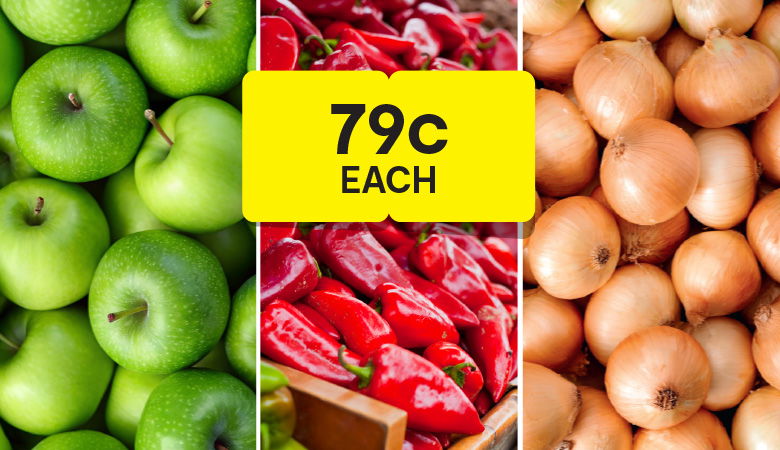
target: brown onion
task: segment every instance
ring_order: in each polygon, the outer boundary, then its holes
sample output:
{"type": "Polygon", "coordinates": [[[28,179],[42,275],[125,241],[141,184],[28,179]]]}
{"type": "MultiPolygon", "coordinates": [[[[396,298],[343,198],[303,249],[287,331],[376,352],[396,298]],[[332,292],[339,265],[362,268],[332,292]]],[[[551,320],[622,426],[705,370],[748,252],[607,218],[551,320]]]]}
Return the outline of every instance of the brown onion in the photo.
{"type": "Polygon", "coordinates": [[[747,236],[752,248],[765,271],[776,281],[780,281],[780,188],[761,199],[755,206],[748,217],[747,226],[747,236]]]}
{"type": "Polygon", "coordinates": [[[681,423],[697,412],[704,400],[710,385],[711,373],[707,357],[702,348],[690,335],[678,329],[666,326],[658,326],[636,332],[622,341],[609,358],[605,376],[605,383],[608,397],[618,413],[631,423],[644,428],[653,429],[667,428],[681,423]]]}
{"type": "Polygon", "coordinates": [[[750,394],[741,404],[737,410],[732,423],[732,440],[735,450],[775,449],[780,441],[780,401],[780,391],[770,386],[764,386],[750,394]]]}
{"type": "Polygon", "coordinates": [[[578,355],[582,346],[583,338],[582,319],[579,311],[573,302],[556,298],[538,288],[523,291],[523,361],[539,364],[554,370],[561,370],[578,355]]]}
{"type": "Polygon", "coordinates": [[[654,430],[640,429],[635,436],[633,450],[655,450],[664,449],[687,450],[732,450],[731,443],[726,429],[716,416],[704,409],[701,409],[690,418],[676,426],[660,430],[654,430]]]}
{"type": "Polygon", "coordinates": [[[762,7],[762,0],[672,0],[675,15],[679,24],[689,35],[700,40],[705,38],[710,29],[717,27],[723,29],[731,29],[735,35],[741,35],[751,28],[760,15],[762,7]]]}
{"type": "Polygon", "coordinates": [[[551,370],[537,364],[524,362],[523,367],[523,442],[524,450],[547,450],[564,439],[572,429],[573,425],[581,406],[581,397],[576,386],[551,370]]]}
{"type": "Polygon", "coordinates": [[[617,264],[620,248],[620,238],[618,229],[612,214],[596,201],[587,197],[575,196],[558,201],[539,218],[529,243],[529,264],[536,280],[545,291],[558,298],[569,299],[581,298],[591,293],[603,285],[613,273],[617,264]]]}
{"type": "Polygon", "coordinates": [[[764,277],[758,294],[751,304],[742,310],[740,314],[743,321],[750,325],[754,325],[754,318],[756,313],[760,307],[773,303],[780,295],[780,284],[779,284],[769,277],[764,277]]]}
{"type": "Polygon", "coordinates": [[[634,42],[619,40],[604,42],[593,47],[582,57],[575,70],[573,81],[574,88],[580,107],[585,114],[593,128],[602,136],[609,139],[615,136],[620,129],[637,119],[649,117],[670,119],[674,108],[672,77],[653,51],[652,44],[645,39],[641,38],[634,42]]]}
{"type": "Polygon", "coordinates": [[[678,109],[691,121],[706,128],[719,128],[751,120],[771,105],[780,93],[780,63],[774,53],[761,43],[743,36],[738,37],[728,31],[724,35],[716,28],[709,35],[703,47],[696,50],[680,68],[674,82],[674,94],[678,109]]]}
{"type": "Polygon", "coordinates": [[[608,144],[603,153],[600,177],[605,196],[616,214],[630,222],[641,225],[652,225],[667,221],[675,216],[683,209],[695,190],[699,175],[699,156],[694,142],[684,131],[668,122],[657,119],[648,118],[634,121],[619,132],[608,144]]]}
{"type": "Polygon", "coordinates": [[[586,0],[586,6],[589,14],[599,29],[607,35],[615,39],[634,40],[640,37],[644,37],[652,42],[656,41],[664,35],[671,25],[673,18],[673,12],[671,0],[657,0],[650,2],[643,0],[586,0]]]}
{"type": "Polygon", "coordinates": [[[734,231],[708,231],[690,237],[677,250],[672,261],[671,275],[674,286],[684,306],[688,321],[697,326],[708,317],[727,315],[740,310],[749,305],[760,288],[761,276],[755,257],[743,235],[734,231]]]}
{"type": "Polygon", "coordinates": [[[527,238],[522,240],[522,251],[523,263],[522,261],[523,269],[523,283],[530,285],[537,285],[536,279],[533,277],[533,273],[530,269],[530,265],[528,261],[528,245],[529,239],[527,238]]]}
{"type": "Polygon", "coordinates": [[[582,399],[582,406],[571,433],[558,446],[555,450],[632,450],[632,434],[631,427],[614,409],[603,391],[588,386],[580,386],[579,388],[582,399]]]}
{"type": "Polygon", "coordinates": [[[766,179],[775,184],[780,184],[780,100],[776,100],[767,111],[758,116],[753,128],[752,141],[753,148],[757,159],[761,164],[762,170],[762,174],[766,179]]]}
{"type": "Polygon", "coordinates": [[[752,38],[762,43],[772,50],[780,59],[780,2],[774,1],[764,7],[759,18],[754,27],[752,33],[752,38]]]}
{"type": "Polygon", "coordinates": [[[656,52],[660,60],[667,68],[673,77],[676,75],[679,69],[695,50],[699,48],[703,43],[691,37],[680,28],[673,28],[657,43],[656,52]]]}
{"type": "Polygon", "coordinates": [[[775,387],[780,387],[780,297],[770,304],[762,306],[758,308],[754,317],[755,330],[752,345],[753,357],[757,368],[762,377],[766,382],[775,387]]]}
{"type": "Polygon", "coordinates": [[[544,35],[558,31],[570,22],[582,5],[583,0],[557,0],[553,1],[545,0],[524,0],[523,5],[523,32],[538,35],[544,35]]]}

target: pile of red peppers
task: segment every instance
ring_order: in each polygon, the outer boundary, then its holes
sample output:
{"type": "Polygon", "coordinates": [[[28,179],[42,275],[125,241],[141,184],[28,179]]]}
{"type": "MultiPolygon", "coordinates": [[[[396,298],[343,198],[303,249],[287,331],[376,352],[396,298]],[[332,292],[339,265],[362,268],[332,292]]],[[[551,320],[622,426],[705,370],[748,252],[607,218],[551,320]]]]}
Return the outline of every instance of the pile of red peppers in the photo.
{"type": "Polygon", "coordinates": [[[518,53],[516,39],[507,30],[497,29],[488,31],[481,26],[485,14],[461,12],[453,0],[261,0],[260,70],[380,70],[388,75],[401,70],[518,70],[518,53]]]}
{"type": "Polygon", "coordinates": [[[268,358],[403,409],[408,415],[407,449],[440,449],[448,446],[454,435],[481,433],[484,428],[480,419],[505,394],[509,381],[517,377],[517,223],[399,223],[388,220],[378,223],[277,223],[260,225],[261,271],[261,352],[268,358]]]}

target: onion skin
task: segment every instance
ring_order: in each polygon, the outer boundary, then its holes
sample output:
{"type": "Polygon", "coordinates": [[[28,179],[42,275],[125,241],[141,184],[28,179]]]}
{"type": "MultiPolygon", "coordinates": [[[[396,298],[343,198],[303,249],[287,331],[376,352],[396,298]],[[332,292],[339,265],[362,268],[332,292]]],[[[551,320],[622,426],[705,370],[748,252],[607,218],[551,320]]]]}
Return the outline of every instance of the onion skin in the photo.
{"type": "Polygon", "coordinates": [[[722,34],[716,28],[709,36],[703,46],[696,50],[680,68],[674,82],[675,100],[680,111],[690,120],[696,124],[706,128],[720,128],[751,120],[771,105],[780,93],[780,63],[774,53],[761,43],[743,36],[737,37],[730,33],[722,34]]]}
{"type": "Polygon", "coordinates": [[[701,409],[684,422],[673,427],[661,430],[655,430],[639,429],[635,437],[633,450],[651,450],[664,449],[687,450],[733,450],[727,431],[718,418],[705,409],[701,409]]]}
{"type": "Polygon", "coordinates": [[[710,29],[716,27],[723,29],[731,29],[735,35],[742,35],[750,29],[759,17],[763,4],[763,0],[672,0],[674,12],[680,26],[691,36],[703,41],[710,29]]]}
{"type": "Polygon", "coordinates": [[[743,401],[737,410],[732,423],[732,442],[735,450],[774,449],[780,441],[780,429],[777,425],[780,421],[780,391],[770,386],[765,386],[749,394],[747,398],[743,401]]]}
{"type": "Polygon", "coordinates": [[[536,35],[544,35],[558,31],[570,22],[582,5],[583,0],[523,0],[523,32],[536,35]]]}
{"type": "Polygon", "coordinates": [[[752,344],[753,357],[757,368],[763,379],[772,386],[777,388],[780,384],[780,303],[778,298],[772,304],[763,306],[758,309],[754,317],[755,329],[752,344]]]}
{"type": "Polygon", "coordinates": [[[764,7],[758,20],[753,28],[752,34],[752,38],[762,43],[772,50],[779,59],[780,57],[780,2],[774,1],[764,7]]]}
{"type": "Polygon", "coordinates": [[[747,222],[747,238],[763,268],[775,281],[780,281],[780,188],[767,195],[758,202],[750,213],[747,222]]]}
{"type": "Polygon", "coordinates": [[[535,279],[546,292],[555,297],[565,299],[574,299],[584,297],[598,289],[607,281],[614,271],[619,257],[620,247],[620,238],[618,229],[612,214],[596,201],[588,197],[576,196],[561,200],[552,205],[539,219],[529,242],[529,264],[535,279]]]}
{"type": "Polygon", "coordinates": [[[604,42],[593,47],[585,53],[575,69],[573,84],[578,103],[593,128],[602,136],[609,139],[615,136],[620,129],[637,119],[651,117],[668,120],[674,111],[673,86],[672,77],[653,51],[652,44],[645,39],[640,39],[634,42],[619,40],[604,42]]]}
{"type": "Polygon", "coordinates": [[[634,333],[620,343],[610,357],[606,368],[605,383],[608,397],[618,413],[631,423],[646,429],[661,429],[671,427],[684,421],[697,412],[704,400],[710,385],[711,373],[707,358],[701,346],[688,333],[666,326],[657,326],[634,333]]]}
{"type": "Polygon", "coordinates": [[[698,152],[692,139],[681,129],[668,122],[657,119],[640,119],[629,124],[614,138],[609,141],[602,157],[600,179],[607,200],[617,215],[630,222],[639,225],[654,225],[671,219],[683,209],[693,194],[699,178],[700,164],[698,152]]]}
{"type": "Polygon", "coordinates": [[[752,143],[756,158],[761,163],[762,169],[762,174],[766,179],[775,184],[780,184],[780,100],[776,100],[767,111],[761,114],[757,119],[753,128],[752,139],[752,143]]]}
{"type": "Polygon", "coordinates": [[[690,237],[679,247],[672,261],[671,276],[676,291],[685,307],[686,317],[696,327],[709,317],[727,315],[740,310],[749,305],[760,289],[761,275],[754,255],[744,236],[734,231],[707,231],[690,237]]]}
{"type": "Polygon", "coordinates": [[[586,6],[591,17],[600,30],[605,34],[615,39],[634,40],[643,37],[652,42],[657,41],[666,33],[672,22],[674,14],[670,0],[657,0],[650,2],[643,0],[586,0],[586,6]]]}
{"type": "Polygon", "coordinates": [[[674,28],[665,35],[658,43],[656,48],[656,52],[660,60],[667,68],[672,76],[675,77],[679,69],[695,50],[701,46],[701,42],[691,37],[680,28],[674,28]]]}
{"type": "Polygon", "coordinates": [[[583,340],[582,318],[579,311],[573,302],[556,298],[537,288],[523,291],[523,361],[530,362],[542,365],[553,370],[559,370],[565,368],[580,352],[583,340]]]}
{"type": "Polygon", "coordinates": [[[567,436],[570,432],[581,407],[581,399],[580,394],[576,386],[551,370],[537,364],[523,362],[523,450],[548,450],[567,436]]]}
{"type": "Polygon", "coordinates": [[[750,326],[754,326],[754,318],[756,313],[761,306],[769,305],[780,296],[780,284],[779,284],[769,277],[765,277],[762,281],[762,284],[759,293],[749,306],[740,311],[741,320],[750,326]]]}
{"type": "Polygon", "coordinates": [[[591,387],[581,386],[579,388],[582,399],[582,406],[571,433],[566,438],[557,448],[561,450],[632,450],[632,432],[631,427],[614,409],[610,403],[605,392],[591,387]]]}

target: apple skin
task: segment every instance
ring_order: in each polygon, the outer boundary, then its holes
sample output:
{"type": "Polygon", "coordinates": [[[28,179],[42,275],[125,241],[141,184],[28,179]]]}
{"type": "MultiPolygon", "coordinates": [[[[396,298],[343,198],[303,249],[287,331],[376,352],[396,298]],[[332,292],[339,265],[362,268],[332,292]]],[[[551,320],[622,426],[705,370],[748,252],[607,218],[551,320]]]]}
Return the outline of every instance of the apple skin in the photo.
{"type": "Polygon", "coordinates": [[[132,164],[111,176],[106,183],[101,204],[109,225],[112,241],[115,241],[127,235],[140,231],[159,229],[171,229],[157,218],[145,205],[138,192],[135,182],[134,165],[132,164]]]}
{"type": "Polygon", "coordinates": [[[15,180],[37,176],[39,174],[29,163],[20,152],[17,145],[12,130],[11,115],[10,106],[0,111],[0,153],[4,154],[0,156],[0,187],[4,186],[15,180]]]}
{"type": "Polygon", "coordinates": [[[88,292],[95,268],[109,244],[108,224],[96,201],[82,187],[46,178],[30,178],[13,182],[0,190],[0,274],[0,291],[13,302],[27,309],[40,310],[56,309],[70,304],[84,297],[88,292]],[[34,212],[38,196],[44,199],[44,206],[36,220],[34,212]]]}
{"type": "Polygon", "coordinates": [[[125,369],[120,366],[116,368],[108,399],[106,414],[106,421],[108,429],[112,435],[117,437],[128,446],[133,446],[138,423],[148,398],[156,386],[167,376],[165,375],[146,374],[125,369]]]}
{"type": "Polygon", "coordinates": [[[245,72],[248,48],[255,32],[255,1],[249,0],[215,1],[198,22],[193,23],[189,20],[202,4],[203,0],[136,0],[127,18],[126,42],[131,58],[148,84],[157,91],[176,99],[197,94],[220,95],[240,82],[245,72]]]}
{"type": "Polygon", "coordinates": [[[46,438],[33,448],[33,450],[84,450],[88,449],[101,450],[127,450],[127,447],[115,438],[106,434],[97,431],[89,430],[80,430],[61,433],[50,436],[46,438]]]}
{"type": "Polygon", "coordinates": [[[92,40],[114,29],[124,17],[132,1],[130,0],[0,0],[0,5],[14,26],[31,39],[53,45],[79,44],[92,40]]]}
{"type": "Polygon", "coordinates": [[[4,343],[0,344],[0,415],[4,421],[26,432],[43,435],[58,433],[85,423],[95,412],[111,379],[114,364],[99,347],[90,329],[87,317],[84,311],[76,306],[52,311],[32,311],[15,308],[4,315],[0,321],[0,332],[20,348],[16,350],[4,343]]]}
{"type": "Polygon", "coordinates": [[[150,230],[131,234],[119,240],[107,251],[97,267],[90,290],[89,307],[90,320],[97,340],[109,356],[121,366],[144,373],[167,374],[191,365],[203,357],[220,339],[226,326],[230,307],[227,283],[219,262],[209,250],[195,240],[170,231],[150,230]],[[145,306],[149,308],[109,323],[108,314],[145,306]]]}
{"type": "Polygon", "coordinates": [[[253,39],[249,50],[247,62],[247,70],[248,72],[252,71],[257,70],[256,61],[257,57],[256,52],[256,35],[253,39]]]}
{"type": "Polygon", "coordinates": [[[254,392],[238,379],[225,373],[204,369],[189,369],[170,375],[155,388],[148,400],[140,421],[136,438],[136,448],[140,450],[164,450],[174,448],[178,450],[198,450],[215,448],[217,441],[230,450],[256,450],[256,400],[254,392]]]}
{"type": "Polygon", "coordinates": [[[242,221],[216,232],[193,236],[213,252],[220,262],[226,275],[231,291],[239,287],[246,277],[255,272],[255,240],[242,221]]]}
{"type": "Polygon", "coordinates": [[[151,212],[164,223],[178,230],[201,234],[221,230],[242,220],[241,197],[241,114],[232,106],[222,100],[205,96],[194,96],[182,99],[173,104],[159,119],[160,124],[174,144],[171,148],[155,129],[151,129],[138,154],[135,165],[135,179],[140,196],[151,212]]]}
{"type": "Polygon", "coordinates": [[[256,310],[256,277],[253,276],[243,284],[235,294],[233,300],[230,319],[226,334],[226,350],[228,359],[241,378],[251,386],[255,386],[256,376],[256,325],[257,321],[256,310]]]}
{"type": "Polygon", "coordinates": [[[211,369],[235,375],[235,373],[228,360],[226,353],[224,340],[220,340],[203,358],[191,367],[196,368],[211,369]]]}
{"type": "Polygon", "coordinates": [[[12,101],[13,130],[19,147],[30,164],[43,174],[66,181],[77,182],[93,181],[118,172],[131,161],[144,137],[147,125],[143,114],[148,104],[145,86],[128,61],[106,50],[79,46],[57,48],[43,55],[23,74],[16,87],[12,101]],[[82,108],[75,108],[67,96],[75,95],[82,108]]]}
{"type": "Polygon", "coordinates": [[[3,108],[10,102],[14,87],[22,72],[24,59],[22,41],[10,24],[4,14],[0,10],[0,109],[3,108]]]}

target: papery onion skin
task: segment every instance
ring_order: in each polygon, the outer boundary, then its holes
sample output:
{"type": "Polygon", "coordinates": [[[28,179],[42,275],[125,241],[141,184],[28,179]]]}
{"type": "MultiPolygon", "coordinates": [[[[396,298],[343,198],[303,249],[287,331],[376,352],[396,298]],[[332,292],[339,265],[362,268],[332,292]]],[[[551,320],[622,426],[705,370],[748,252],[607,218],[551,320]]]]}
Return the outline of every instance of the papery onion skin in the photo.
{"type": "Polygon", "coordinates": [[[759,17],[763,4],[763,0],[672,0],[675,16],[679,24],[689,35],[703,41],[710,29],[716,27],[723,29],[731,29],[735,35],[742,35],[750,29],[759,17]]]}
{"type": "Polygon", "coordinates": [[[641,38],[636,41],[615,40],[601,43],[593,47],[585,53],[575,69],[573,83],[579,106],[585,114],[592,127],[602,136],[608,139],[614,137],[620,129],[637,119],[649,117],[669,119],[674,109],[673,81],[671,75],[655,54],[652,45],[645,39],[641,38]]]}
{"type": "Polygon", "coordinates": [[[741,403],[737,410],[732,423],[732,442],[735,450],[775,449],[780,441],[780,401],[780,391],[770,386],[765,386],[749,394],[747,398],[741,403]]]}
{"type": "Polygon", "coordinates": [[[748,215],[754,202],[759,174],[757,165],[748,140],[740,131],[732,127],[716,129],[700,129],[692,137],[699,151],[701,170],[696,190],[688,202],[687,208],[691,215],[704,225],[716,229],[729,229],[742,222],[748,215]]]}
{"type": "Polygon", "coordinates": [[[688,321],[696,327],[708,317],[727,315],[740,310],[749,305],[760,289],[761,275],[754,255],[743,235],[734,231],[706,231],[690,237],[678,248],[672,260],[671,277],[677,293],[683,303],[688,321]]]}
{"type": "Polygon", "coordinates": [[[780,281],[780,188],[760,199],[751,212],[747,221],[747,238],[763,269],[776,281],[780,281]]]}
{"type": "Polygon", "coordinates": [[[580,352],[583,340],[582,316],[573,302],[552,297],[540,288],[523,291],[523,361],[537,363],[553,370],[559,370],[565,368],[580,352]]]}
{"type": "Polygon", "coordinates": [[[543,35],[555,32],[564,27],[575,15],[582,5],[583,0],[523,0],[523,31],[530,34],[543,35]]]}
{"type": "Polygon", "coordinates": [[[672,76],[675,77],[679,69],[695,50],[701,46],[703,43],[691,37],[680,28],[673,28],[657,43],[656,52],[660,60],[667,68],[672,76]]]}
{"type": "Polygon", "coordinates": [[[740,311],[740,315],[743,321],[747,324],[753,326],[755,315],[759,308],[765,305],[769,305],[780,296],[780,285],[770,277],[763,277],[762,284],[759,293],[749,306],[740,311]]]}
{"type": "Polygon", "coordinates": [[[757,368],[763,379],[768,383],[776,388],[780,387],[780,302],[778,297],[772,304],[763,306],[758,309],[754,317],[755,331],[753,337],[752,345],[753,357],[757,368]]]}
{"type": "Polygon", "coordinates": [[[596,201],[588,197],[576,196],[558,201],[539,218],[529,243],[529,264],[535,279],[544,290],[555,297],[565,299],[573,299],[587,296],[603,285],[614,272],[619,257],[620,245],[620,238],[618,229],[612,214],[596,201]]]}
{"type": "Polygon", "coordinates": [[[751,120],[771,105],[780,93],[780,63],[774,53],[761,43],[743,36],[737,37],[729,32],[723,34],[717,29],[711,32],[704,45],[694,52],[680,68],[676,76],[674,84],[675,100],[678,108],[687,118],[696,124],[706,128],[720,128],[751,120]]]}
{"type": "Polygon", "coordinates": [[[703,406],[711,411],[719,411],[733,407],[739,404],[752,388],[754,382],[756,369],[753,360],[752,349],[752,336],[746,327],[736,320],[726,317],[715,317],[708,319],[698,326],[692,329],[690,333],[701,345],[708,357],[712,374],[712,378],[709,390],[703,406]]]}
{"type": "Polygon", "coordinates": [[[767,111],[758,116],[753,128],[752,139],[752,143],[755,155],[762,167],[762,174],[766,179],[775,184],[780,184],[780,100],[776,100],[767,111]]]}
{"type": "Polygon", "coordinates": [[[570,433],[581,406],[581,397],[576,386],[551,370],[537,364],[524,362],[523,367],[523,446],[524,450],[548,450],[563,439],[570,433]]]}
{"type": "Polygon", "coordinates": [[[780,57],[780,1],[774,1],[764,7],[758,20],[753,28],[752,34],[752,38],[762,43],[772,50],[779,59],[780,57]]]}
{"type": "Polygon", "coordinates": [[[561,450],[632,450],[632,433],[631,426],[614,409],[610,403],[605,392],[591,387],[581,386],[579,388],[582,399],[582,406],[576,420],[572,431],[556,449],[561,450]]]}
{"type": "Polygon", "coordinates": [[[545,89],[538,89],[536,93],[535,124],[536,187],[542,194],[557,197],[569,196],[576,193],[584,187],[594,178],[598,165],[597,144],[594,132],[584,118],[580,110],[560,93],[545,89]]]}
{"type": "Polygon", "coordinates": [[[654,225],[671,219],[681,211],[693,194],[699,178],[700,164],[698,152],[692,139],[681,129],[668,122],[657,119],[648,118],[637,120],[628,125],[614,138],[610,140],[604,151],[601,164],[600,179],[606,198],[615,213],[627,221],[640,225],[654,225]]]}
{"type": "Polygon", "coordinates": [[[688,333],[666,326],[658,326],[636,332],[621,342],[609,358],[605,376],[605,383],[608,397],[618,413],[631,423],[644,428],[653,429],[667,428],[681,423],[697,412],[705,398],[710,385],[711,373],[706,355],[700,345],[688,333]]]}
{"type": "Polygon", "coordinates": [[[635,40],[640,37],[644,37],[653,43],[661,38],[668,30],[672,22],[674,14],[670,0],[655,0],[651,3],[644,0],[586,0],[586,6],[589,14],[600,30],[614,39],[635,40]]]}
{"type": "Polygon", "coordinates": [[[700,409],[697,413],[682,423],[670,428],[659,430],[640,429],[635,436],[633,450],[653,450],[664,449],[687,450],[732,450],[731,443],[726,429],[717,417],[705,409],[700,409]]]}
{"type": "Polygon", "coordinates": [[[634,333],[654,326],[671,324],[680,320],[681,307],[670,278],[665,272],[654,266],[646,264],[638,264],[620,267],[603,287],[593,293],[585,311],[585,337],[591,352],[598,361],[606,365],[609,357],[617,346],[627,337],[634,333]]]}

